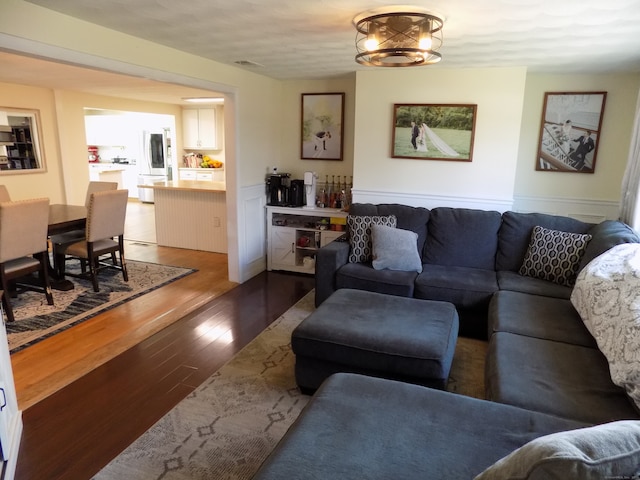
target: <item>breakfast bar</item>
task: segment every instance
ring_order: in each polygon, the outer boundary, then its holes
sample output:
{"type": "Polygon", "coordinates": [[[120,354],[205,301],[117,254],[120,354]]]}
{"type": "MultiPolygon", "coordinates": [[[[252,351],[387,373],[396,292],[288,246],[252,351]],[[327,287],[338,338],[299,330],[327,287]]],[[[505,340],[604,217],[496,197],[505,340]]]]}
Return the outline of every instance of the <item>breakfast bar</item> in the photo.
{"type": "Polygon", "coordinates": [[[154,183],[150,185],[139,185],[140,188],[149,188],[154,189],[155,214],[157,245],[221,253],[227,253],[226,191],[224,182],[196,181],[182,181],[163,181],[154,183]]]}

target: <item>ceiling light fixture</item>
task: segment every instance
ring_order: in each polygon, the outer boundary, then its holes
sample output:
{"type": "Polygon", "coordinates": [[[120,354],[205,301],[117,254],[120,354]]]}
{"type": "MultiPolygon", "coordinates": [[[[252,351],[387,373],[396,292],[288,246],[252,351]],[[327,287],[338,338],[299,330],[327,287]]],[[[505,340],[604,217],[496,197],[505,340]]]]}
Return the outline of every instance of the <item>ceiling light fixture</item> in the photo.
{"type": "Polygon", "coordinates": [[[224,103],[224,98],[218,97],[183,97],[182,100],[193,103],[224,103]]]}
{"type": "Polygon", "coordinates": [[[362,13],[353,19],[353,23],[357,31],[356,38],[356,48],[358,53],[355,58],[356,62],[369,66],[399,67],[429,65],[441,61],[442,55],[436,51],[442,46],[442,30],[444,18],[416,7],[393,6],[362,13]]]}

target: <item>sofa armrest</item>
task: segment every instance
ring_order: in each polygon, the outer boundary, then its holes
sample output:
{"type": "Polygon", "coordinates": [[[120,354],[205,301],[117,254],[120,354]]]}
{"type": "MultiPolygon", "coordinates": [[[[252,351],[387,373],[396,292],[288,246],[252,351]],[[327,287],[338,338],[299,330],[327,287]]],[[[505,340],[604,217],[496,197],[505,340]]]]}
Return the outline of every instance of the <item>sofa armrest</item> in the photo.
{"type": "Polygon", "coordinates": [[[346,264],[348,260],[350,246],[348,242],[342,241],[335,241],[326,245],[318,250],[316,255],[315,272],[315,302],[316,308],[336,290],[336,274],[339,268],[346,264]]]}

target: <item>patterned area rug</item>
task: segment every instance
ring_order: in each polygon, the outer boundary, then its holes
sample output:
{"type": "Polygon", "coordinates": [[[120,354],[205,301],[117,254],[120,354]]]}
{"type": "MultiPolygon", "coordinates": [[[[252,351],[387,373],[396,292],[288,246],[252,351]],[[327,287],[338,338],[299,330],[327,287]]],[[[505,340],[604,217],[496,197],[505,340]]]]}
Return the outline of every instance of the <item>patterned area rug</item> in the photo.
{"type": "MultiPolygon", "coordinates": [[[[93,478],[96,480],[137,480],[250,479],[310,399],[301,394],[296,387],[294,376],[294,356],[290,349],[290,337],[292,330],[314,310],[314,293],[310,292],[242,350],[230,361],[167,414],[93,478]]],[[[460,338],[452,370],[450,389],[459,393],[484,397],[483,377],[486,342],[460,338]]]]}
{"type": "MultiPolygon", "coordinates": [[[[11,353],[16,352],[123,303],[131,300],[194,272],[196,270],[136,261],[127,261],[128,282],[124,282],[120,271],[113,269],[102,270],[99,274],[99,292],[94,292],[90,280],[67,277],[74,283],[74,289],[67,291],[53,290],[54,306],[49,306],[43,293],[26,291],[11,300],[16,321],[12,323],[6,323],[9,343],[11,353]]],[[[67,261],[67,270],[73,273],[80,273],[79,262],[67,261]]]]}

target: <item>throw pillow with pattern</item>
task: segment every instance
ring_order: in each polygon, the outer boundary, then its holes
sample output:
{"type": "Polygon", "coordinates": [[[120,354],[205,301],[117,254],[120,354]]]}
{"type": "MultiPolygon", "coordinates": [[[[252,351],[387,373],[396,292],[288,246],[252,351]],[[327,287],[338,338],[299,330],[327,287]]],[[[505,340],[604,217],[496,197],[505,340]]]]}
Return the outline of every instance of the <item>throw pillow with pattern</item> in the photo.
{"type": "Polygon", "coordinates": [[[520,275],[542,279],[570,287],[574,285],[581,259],[591,238],[590,234],[580,234],[548,229],[540,226],[535,226],[532,232],[530,242],[522,265],[519,271],[520,275]]]}
{"type": "Polygon", "coordinates": [[[371,228],[371,224],[386,226],[395,228],[397,223],[397,219],[395,215],[383,216],[366,216],[348,215],[347,222],[349,237],[350,248],[349,263],[363,263],[372,261],[372,251],[371,228]]]}

